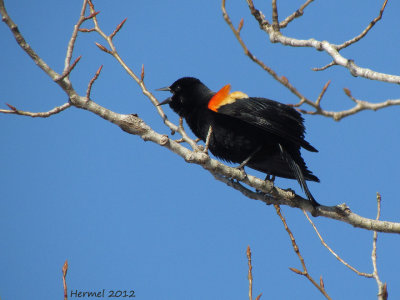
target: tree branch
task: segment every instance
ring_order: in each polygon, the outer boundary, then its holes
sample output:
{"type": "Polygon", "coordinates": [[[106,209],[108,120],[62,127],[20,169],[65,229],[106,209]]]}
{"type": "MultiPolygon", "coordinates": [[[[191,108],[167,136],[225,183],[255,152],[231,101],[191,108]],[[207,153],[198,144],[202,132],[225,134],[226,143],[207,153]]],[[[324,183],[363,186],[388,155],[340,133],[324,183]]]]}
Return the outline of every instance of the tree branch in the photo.
{"type": "Polygon", "coordinates": [[[307,219],[309,221],[317,235],[324,247],[328,249],[332,254],[335,258],[337,258],[340,262],[358,275],[361,276],[369,278],[372,278],[374,274],[361,272],[355,268],[342,259],[324,240],[318,230],[314,223],[305,211],[303,211],[303,212],[307,219]]]}
{"type": "MultiPolygon", "coordinates": [[[[78,108],[87,110],[116,125],[129,134],[137,135],[146,141],[150,141],[166,148],[183,158],[186,162],[196,164],[201,166],[222,181],[245,194],[250,198],[260,200],[268,204],[286,205],[299,208],[313,213],[317,216],[322,216],[348,223],[356,227],[383,232],[400,233],[400,223],[367,219],[355,214],[344,204],[332,207],[324,206],[314,209],[309,201],[297,195],[290,190],[284,190],[274,186],[272,182],[263,180],[254,176],[246,174],[235,168],[230,167],[216,160],[211,158],[200,150],[195,141],[189,138],[181,127],[170,122],[158,105],[158,100],[147,90],[141,75],[140,79],[124,62],[118,54],[110,37],[104,34],[98,27],[95,10],[91,8],[91,14],[88,18],[92,18],[95,24],[96,31],[106,38],[111,49],[112,55],[141,87],[143,94],[147,96],[154,105],[167,126],[173,131],[177,131],[191,146],[193,150],[186,148],[166,135],[156,132],[136,115],[119,114],[99,105],[85,96],[81,96],[74,90],[67,77],[57,82],[68,96],[70,101],[66,106],[73,105],[78,108]],[[253,191],[232,180],[237,180],[257,191],[253,191]]],[[[60,75],[46,65],[26,43],[24,39],[6,12],[3,0],[0,0],[0,12],[3,18],[16,38],[17,42],[33,60],[36,64],[44,70],[53,81],[60,75]]]]}
{"type": "Polygon", "coordinates": [[[304,103],[305,103],[315,108],[315,111],[309,111],[302,109],[297,109],[301,112],[305,114],[316,115],[320,115],[333,118],[336,122],[344,118],[355,114],[361,111],[366,110],[371,110],[376,111],[383,108],[400,105],[400,99],[391,99],[381,102],[374,103],[362,100],[357,99],[352,96],[351,91],[347,88],[343,89],[346,95],[354,102],[355,102],[355,106],[347,110],[335,112],[336,111],[328,111],[323,109],[320,104],[321,98],[325,92],[328,87],[330,80],[324,87],[321,93],[316,102],[309,101],[308,99],[303,99],[297,104],[292,106],[298,107],[304,103]]]}
{"type": "MultiPolygon", "coordinates": [[[[274,187],[267,193],[258,192],[262,189],[262,185],[255,187],[260,179],[254,180],[255,178],[250,175],[246,175],[251,179],[247,182],[241,181],[258,190],[257,192],[250,190],[228,176],[228,178],[220,174],[213,174],[216,179],[239,191],[245,196],[250,199],[261,201],[268,205],[274,204],[281,205],[285,205],[305,210],[311,213],[313,211],[309,201],[299,196],[294,194],[290,191],[282,190],[278,188],[274,187]]],[[[315,216],[321,216],[341,221],[349,224],[355,227],[371,230],[375,230],[379,232],[396,233],[400,233],[400,223],[394,222],[382,221],[365,218],[354,213],[350,209],[344,202],[343,204],[332,207],[322,206],[317,210],[315,216]]],[[[273,186],[273,182],[265,181],[265,185],[269,186],[273,186]]]]}
{"type": "MultiPolygon", "coordinates": [[[[311,103],[313,102],[308,99],[297,90],[289,81],[287,77],[283,76],[279,76],[273,69],[268,66],[262,61],[252,54],[243,40],[240,35],[240,30],[243,25],[238,27],[238,30],[234,27],[230,18],[226,10],[225,5],[226,0],[222,0],[222,7],[223,17],[226,22],[234,34],[236,38],[242,47],[244,51],[246,56],[247,56],[264,70],[269,73],[272,77],[283,85],[287,88],[302,101],[307,101],[311,103]]],[[[243,24],[242,20],[240,24],[243,24]]]]}
{"type": "MultiPolygon", "coordinates": [[[[332,44],[327,41],[319,41],[314,39],[302,40],[285,36],[266,21],[265,17],[260,11],[255,8],[252,0],[246,0],[248,4],[251,13],[258,22],[259,22],[260,28],[268,34],[272,43],[280,43],[283,45],[295,47],[307,47],[314,48],[319,51],[324,51],[333,58],[333,61],[338,65],[340,65],[348,69],[351,74],[356,77],[363,77],[368,79],[392,83],[400,84],[400,76],[386,74],[378,72],[365,68],[356,65],[353,60],[343,57],[339,52],[343,44],[339,45],[332,44]]],[[[384,3],[383,10],[385,5],[384,3]]]]}
{"type": "MultiPolygon", "coordinates": [[[[373,277],[376,281],[378,286],[378,300],[387,300],[388,296],[386,282],[384,285],[382,282],[379,277],[378,273],[377,264],[377,231],[374,231],[373,236],[373,244],[371,257],[372,261],[373,269],[373,277]]],[[[378,192],[377,195],[377,213],[376,220],[379,220],[380,216],[381,208],[381,196],[378,192]]]]}
{"type": "Polygon", "coordinates": [[[296,18],[303,16],[304,10],[310,3],[314,1],[315,0],[307,0],[301,7],[285,19],[284,21],[280,22],[279,26],[280,28],[284,28],[292,21],[296,18]]]}
{"type": "Polygon", "coordinates": [[[280,218],[290,238],[292,245],[293,249],[298,257],[301,263],[303,270],[304,271],[301,271],[295,268],[288,268],[292,271],[297,274],[305,276],[327,299],[331,299],[331,298],[327,293],[324,287],[322,276],[320,278],[320,284],[317,283],[312,277],[309,273],[306,266],[305,261],[303,257],[300,252],[299,248],[296,242],[293,234],[288,226],[286,221],[284,217],[281,212],[280,206],[278,205],[274,205],[277,214],[280,218]]]}
{"type": "MultiPolygon", "coordinates": [[[[393,83],[400,83],[400,76],[391,75],[377,72],[357,66],[353,60],[344,58],[338,51],[358,41],[366,35],[369,31],[382,17],[383,12],[386,6],[387,0],[383,4],[379,16],[374,19],[360,35],[351,40],[346,42],[341,45],[335,45],[325,41],[318,41],[313,39],[305,40],[300,40],[284,36],[280,31],[281,25],[277,26],[276,24],[278,17],[277,6],[276,1],[272,1],[272,14],[273,24],[271,25],[266,19],[262,12],[255,8],[252,0],[246,0],[250,9],[251,13],[259,23],[261,29],[265,31],[269,36],[272,43],[279,43],[294,47],[312,47],[319,51],[324,51],[330,55],[334,60],[326,66],[319,68],[314,68],[313,71],[321,71],[335,65],[340,65],[345,67],[350,71],[353,76],[359,76],[374,80],[383,81],[393,83]]],[[[299,109],[300,112],[313,115],[320,115],[332,118],[336,121],[364,110],[376,110],[387,107],[400,104],[400,100],[389,100],[378,103],[374,103],[358,100],[353,108],[342,111],[326,111],[320,106],[321,99],[325,92],[329,83],[324,87],[320,95],[315,102],[302,95],[289,81],[285,76],[279,77],[276,72],[252,54],[240,35],[240,30],[243,25],[243,18],[238,29],[234,27],[225,7],[226,0],[222,0],[222,7],[223,17],[235,36],[247,56],[275,79],[287,88],[300,99],[299,103],[294,105],[297,107],[305,103],[311,106],[316,110],[312,111],[299,109]]],[[[301,16],[295,12],[283,22],[284,27],[297,16],[301,16]]],[[[313,0],[309,0],[300,7],[302,13],[304,8],[310,4],[313,0]]]]}
{"type": "Polygon", "coordinates": [[[68,261],[66,260],[63,266],[62,271],[63,286],[64,292],[64,300],[67,300],[68,299],[67,286],[66,281],[66,277],[68,269],[68,261]]]}
{"type": "MultiPolygon", "coordinates": [[[[249,300],[253,300],[252,292],[253,290],[253,281],[252,270],[252,266],[251,251],[250,246],[248,246],[246,251],[246,255],[248,260],[248,272],[249,290],[249,300]]],[[[259,300],[261,297],[262,293],[260,293],[256,298],[256,300],[259,300]]]]}
{"type": "MultiPolygon", "coordinates": [[[[169,121],[167,117],[160,106],[158,101],[150,91],[146,87],[144,81],[144,68],[142,67],[141,73],[140,77],[135,74],[132,69],[128,67],[128,66],[119,55],[113,42],[113,39],[127,19],[124,19],[116,28],[110,36],[106,35],[101,29],[98,23],[96,16],[93,17],[94,27],[94,31],[96,32],[106,40],[111,49],[111,50],[102,49],[97,43],[97,46],[105,52],[113,56],[119,63],[123,68],[136,82],[140,87],[142,91],[149,99],[156,108],[159,114],[163,120],[165,125],[166,125],[170,128],[172,132],[177,132],[181,134],[184,141],[188,143],[194,150],[198,150],[196,142],[191,139],[183,129],[183,127],[179,127],[169,121]]],[[[88,1],[92,15],[95,12],[93,3],[89,0],[88,1]]]]}
{"type": "Polygon", "coordinates": [[[347,41],[340,45],[338,45],[336,46],[337,50],[340,50],[353,44],[357,42],[366,36],[366,35],[379,20],[381,20],[381,19],[387,3],[388,1],[389,0],[385,0],[380,10],[379,14],[375,19],[371,21],[367,27],[365,28],[363,32],[362,32],[357,36],[352,39],[347,41]]]}
{"type": "Polygon", "coordinates": [[[17,109],[13,106],[7,104],[11,109],[12,110],[8,110],[0,109],[0,113],[11,114],[21,115],[25,116],[46,118],[59,113],[65,110],[70,107],[71,107],[71,103],[68,102],[60,106],[56,107],[49,111],[45,112],[34,112],[22,111],[17,109]]]}

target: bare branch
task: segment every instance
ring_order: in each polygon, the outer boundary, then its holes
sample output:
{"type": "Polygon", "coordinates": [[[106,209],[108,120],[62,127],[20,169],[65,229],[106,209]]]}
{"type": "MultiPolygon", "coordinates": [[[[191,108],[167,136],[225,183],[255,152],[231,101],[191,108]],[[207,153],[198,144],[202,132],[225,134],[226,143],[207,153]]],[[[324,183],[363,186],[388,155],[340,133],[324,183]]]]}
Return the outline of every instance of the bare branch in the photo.
{"type": "Polygon", "coordinates": [[[279,31],[280,27],[279,28],[278,13],[277,7],[276,0],[272,0],[272,25],[274,28],[274,30],[279,31]]]}
{"type": "Polygon", "coordinates": [[[339,52],[341,45],[336,45],[332,44],[327,41],[319,41],[314,39],[302,40],[284,36],[281,32],[277,30],[266,20],[264,14],[255,8],[252,0],[247,0],[248,5],[251,13],[258,22],[261,29],[267,33],[272,43],[279,43],[283,45],[295,47],[307,47],[314,48],[319,51],[324,51],[333,58],[333,62],[336,64],[347,68],[352,75],[358,77],[362,77],[373,80],[400,84],[400,76],[392,75],[378,72],[356,65],[353,60],[343,57],[339,52]]]}
{"type": "MultiPolygon", "coordinates": [[[[246,0],[250,9],[250,10],[252,14],[256,19],[259,22],[261,28],[262,28],[261,26],[269,26],[270,24],[266,19],[262,12],[258,10],[255,8],[252,0],[246,0]]],[[[225,1],[223,1],[223,7],[225,7],[225,1]]]]}
{"type": "Polygon", "coordinates": [[[37,54],[30,46],[26,41],[20,32],[17,26],[13,21],[8,14],[4,5],[4,0],[0,0],[0,13],[2,16],[2,21],[6,23],[6,24],[10,29],[16,40],[18,45],[26,52],[37,65],[53,79],[57,78],[58,74],[49,67],[37,54]]]}
{"type": "Polygon", "coordinates": [[[253,300],[252,293],[252,279],[253,281],[252,272],[251,255],[251,250],[249,245],[247,248],[247,249],[246,253],[248,261],[248,272],[249,290],[249,300],[253,300]]]}
{"type": "Polygon", "coordinates": [[[68,261],[66,260],[63,266],[62,271],[62,275],[64,292],[64,300],[67,300],[68,299],[67,286],[66,282],[66,278],[68,267],[68,261]]]}
{"type": "Polygon", "coordinates": [[[57,77],[54,81],[56,81],[56,82],[61,80],[65,78],[66,77],[68,77],[71,72],[77,64],[81,58],[83,56],[79,56],[74,62],[72,65],[68,66],[68,68],[64,70],[62,74],[57,77]]]}
{"type": "Polygon", "coordinates": [[[207,135],[205,143],[205,147],[203,151],[204,153],[208,153],[209,145],[212,133],[213,130],[211,125],[210,125],[207,135]]]}
{"type": "MultiPolygon", "coordinates": [[[[248,272],[249,290],[249,300],[253,300],[252,292],[253,288],[253,284],[252,269],[251,252],[250,246],[248,246],[246,251],[246,255],[248,260],[248,272]]],[[[259,300],[261,297],[262,293],[256,297],[256,300],[259,300]]]]}
{"type": "Polygon", "coordinates": [[[280,22],[279,27],[281,28],[285,28],[290,22],[296,18],[297,18],[303,15],[304,11],[304,10],[310,3],[314,1],[315,0],[307,0],[301,7],[285,19],[284,21],[280,22]]]}
{"type": "Polygon", "coordinates": [[[324,282],[321,274],[320,279],[320,285],[323,289],[324,287],[324,282]]]}
{"type": "Polygon", "coordinates": [[[301,254],[298,246],[293,235],[293,234],[288,226],[286,221],[281,212],[280,207],[279,205],[274,205],[275,208],[277,213],[281,220],[284,226],[284,227],[288,234],[292,243],[292,246],[300,261],[303,269],[303,271],[300,271],[294,268],[290,268],[293,272],[297,273],[297,274],[305,276],[327,299],[331,299],[324,287],[323,282],[320,278],[320,284],[317,283],[311,276],[308,272],[305,262],[305,261],[301,254]]]}
{"type": "MultiPolygon", "coordinates": [[[[285,205],[298,208],[303,209],[311,213],[314,210],[309,201],[286,190],[278,189],[271,181],[263,181],[248,174],[244,178],[235,172],[235,176],[226,176],[221,173],[210,171],[216,179],[224,183],[238,191],[248,198],[261,201],[268,205],[274,204],[281,205],[285,205]],[[258,191],[252,191],[233,179],[239,180],[248,185],[256,189],[258,191]]],[[[341,221],[349,224],[355,227],[362,228],[369,230],[375,230],[380,232],[395,233],[400,233],[400,223],[384,221],[379,221],[362,217],[352,212],[345,203],[333,207],[321,206],[316,211],[316,216],[321,216],[341,221]]],[[[239,171],[237,169],[233,168],[235,171],[239,171]]]]}
{"type": "Polygon", "coordinates": [[[244,19],[242,18],[239,23],[238,27],[236,31],[239,33],[240,33],[240,32],[243,27],[244,23],[244,19]]]}
{"type": "Polygon", "coordinates": [[[285,76],[280,76],[272,69],[252,54],[244,42],[240,35],[240,31],[235,29],[229,16],[226,10],[225,5],[226,0],[222,0],[222,8],[223,16],[226,22],[231,29],[235,36],[238,41],[242,47],[245,53],[249,58],[272,76],[276,80],[282,84],[290,90],[294,94],[300,99],[306,99],[310,102],[313,102],[308,99],[299,92],[289,81],[285,76]]]}
{"type": "Polygon", "coordinates": [[[390,99],[383,102],[379,102],[375,103],[365,101],[357,99],[352,96],[351,91],[347,88],[343,89],[345,93],[356,105],[350,109],[336,112],[332,111],[327,111],[323,109],[320,105],[320,97],[322,97],[325,92],[327,87],[328,82],[324,87],[321,93],[316,102],[309,101],[308,99],[304,99],[292,106],[298,107],[305,103],[315,108],[315,111],[309,111],[302,109],[297,109],[301,112],[305,114],[318,115],[326,116],[338,121],[344,118],[355,114],[361,111],[366,110],[371,110],[375,111],[387,107],[400,105],[400,99],[390,99]]]}
{"type": "Polygon", "coordinates": [[[140,81],[143,82],[144,80],[145,72],[144,68],[144,64],[142,64],[141,72],[140,77],[140,81]]]}
{"type": "MultiPolygon", "coordinates": [[[[378,274],[377,263],[377,233],[378,232],[374,231],[373,236],[373,244],[371,257],[372,261],[373,269],[373,276],[375,279],[377,283],[378,287],[378,299],[381,300],[386,300],[388,296],[386,282],[384,285],[381,281],[378,274]]],[[[380,216],[381,208],[381,196],[378,192],[377,195],[377,213],[376,220],[379,220],[380,216]]]]}
{"type": "Polygon", "coordinates": [[[84,18],[85,21],[93,18],[97,16],[100,12],[98,10],[97,12],[93,11],[89,16],[85,17],[84,18]]]}
{"type": "Polygon", "coordinates": [[[320,104],[321,100],[325,93],[331,82],[331,80],[329,80],[324,86],[321,92],[316,101],[316,105],[320,106],[320,104]]]}
{"type": "Polygon", "coordinates": [[[88,86],[86,93],[86,97],[88,101],[90,98],[91,89],[93,84],[97,79],[99,76],[103,66],[102,64],[97,71],[94,76],[90,81],[88,85],[88,86]]]}
{"type": "Polygon", "coordinates": [[[312,68],[313,71],[322,71],[328,69],[329,67],[337,65],[337,62],[336,64],[333,60],[332,62],[322,67],[318,68],[312,68]]]}
{"type": "MultiPolygon", "coordinates": [[[[400,83],[400,76],[388,75],[357,66],[353,61],[345,58],[339,54],[337,46],[325,41],[320,42],[313,39],[307,40],[299,40],[283,36],[279,30],[268,22],[263,14],[255,8],[252,0],[247,0],[251,13],[259,23],[261,28],[269,35],[271,42],[296,47],[313,47],[319,51],[323,50],[333,57],[334,60],[326,66],[312,69],[316,71],[324,70],[334,65],[341,65],[347,68],[353,76],[360,76],[374,80],[396,83],[400,83]]],[[[323,110],[320,104],[323,95],[324,95],[329,84],[325,85],[321,93],[315,102],[312,101],[300,93],[296,88],[291,85],[286,77],[277,75],[273,70],[252,54],[240,36],[240,31],[235,29],[225,8],[225,4],[226,0],[222,0],[222,8],[223,16],[226,22],[231,29],[247,56],[272,76],[276,80],[286,87],[301,100],[293,106],[298,107],[305,103],[313,107],[315,110],[310,111],[302,109],[297,109],[302,113],[314,115],[320,115],[332,118],[336,121],[364,110],[377,110],[386,107],[400,104],[400,100],[389,100],[379,103],[374,103],[358,100],[353,100],[357,104],[352,108],[347,110],[335,112],[323,110]]],[[[367,31],[372,28],[373,24],[380,20],[387,1],[385,0],[379,16],[372,21],[367,31]]],[[[277,17],[276,1],[272,1],[273,11],[273,19],[277,17]]],[[[307,1],[302,7],[305,7],[313,1],[307,1]]]]}
{"type": "Polygon", "coordinates": [[[303,99],[298,103],[290,106],[297,107],[298,107],[305,103],[315,108],[315,111],[307,111],[300,109],[298,110],[304,113],[311,114],[322,114],[326,112],[321,108],[320,104],[321,100],[330,84],[331,81],[329,80],[324,86],[321,91],[316,101],[314,102],[311,101],[307,99],[303,99]]]}
{"type": "MultiPolygon", "coordinates": [[[[103,37],[107,42],[111,49],[110,51],[105,47],[96,42],[96,44],[101,50],[107,53],[112,55],[119,63],[128,74],[135,80],[142,90],[143,94],[147,96],[154,106],[156,107],[157,111],[163,120],[165,125],[166,125],[174,132],[179,132],[186,143],[187,142],[194,150],[198,151],[199,150],[197,145],[187,134],[183,129],[183,126],[181,130],[174,124],[167,119],[167,117],[159,105],[158,101],[151,92],[147,89],[143,80],[142,79],[142,73],[144,78],[144,69],[139,78],[133,71],[123,60],[119,55],[113,42],[111,37],[106,35],[101,29],[98,23],[96,16],[93,17],[94,27],[95,31],[103,37]]],[[[91,12],[94,13],[95,11],[92,1],[88,0],[91,12]]],[[[119,31],[124,23],[126,19],[118,25],[116,30],[119,31]]]]}
{"type": "Polygon", "coordinates": [[[109,35],[110,39],[113,39],[114,37],[120,30],[126,21],[127,19],[126,17],[116,28],[110,35],[110,37],[109,35]]]}
{"type": "Polygon", "coordinates": [[[104,46],[96,42],[95,41],[96,46],[101,50],[109,54],[112,54],[112,51],[109,50],[104,46]]]}
{"type": "Polygon", "coordinates": [[[400,105],[400,99],[390,99],[383,102],[373,103],[357,99],[355,99],[352,95],[347,93],[348,89],[345,89],[346,96],[347,95],[348,95],[350,99],[356,103],[356,106],[355,106],[351,109],[345,111],[337,112],[325,112],[327,116],[328,115],[332,116],[334,120],[339,120],[343,118],[354,114],[360,111],[367,110],[371,110],[375,111],[383,108],[387,108],[387,107],[400,105]]]}
{"type": "Polygon", "coordinates": [[[71,60],[73,51],[77,36],[79,28],[84,21],[85,19],[84,15],[86,10],[87,2],[88,1],[84,0],[83,3],[80,14],[79,18],[76,24],[75,24],[73,32],[68,44],[67,49],[67,51],[64,65],[64,69],[63,73],[66,73],[70,65],[71,60]]]}
{"type": "Polygon", "coordinates": [[[11,114],[13,114],[25,116],[29,116],[34,118],[37,117],[46,118],[59,113],[72,106],[72,104],[68,102],[60,106],[56,107],[49,111],[45,112],[34,112],[22,111],[17,109],[13,106],[6,104],[12,109],[10,110],[6,110],[0,109],[0,113],[11,114]]]}
{"type": "Polygon", "coordinates": [[[340,45],[338,45],[336,46],[337,50],[340,50],[353,44],[357,42],[363,38],[372,28],[382,17],[384,11],[388,0],[385,0],[380,10],[379,14],[375,19],[370,22],[368,26],[364,29],[364,31],[357,36],[352,39],[347,41],[340,45]]]}
{"type": "Polygon", "coordinates": [[[96,30],[93,28],[89,29],[85,28],[79,28],[78,31],[88,33],[88,32],[92,32],[96,30]]]}
{"type": "Polygon", "coordinates": [[[362,276],[369,278],[372,278],[373,276],[374,275],[370,273],[366,273],[358,271],[357,269],[353,267],[345,261],[326,243],[319,232],[314,223],[310,218],[307,213],[303,210],[303,212],[307,219],[310,223],[318,236],[321,242],[333,255],[336,258],[343,264],[357,274],[357,275],[362,276]]]}

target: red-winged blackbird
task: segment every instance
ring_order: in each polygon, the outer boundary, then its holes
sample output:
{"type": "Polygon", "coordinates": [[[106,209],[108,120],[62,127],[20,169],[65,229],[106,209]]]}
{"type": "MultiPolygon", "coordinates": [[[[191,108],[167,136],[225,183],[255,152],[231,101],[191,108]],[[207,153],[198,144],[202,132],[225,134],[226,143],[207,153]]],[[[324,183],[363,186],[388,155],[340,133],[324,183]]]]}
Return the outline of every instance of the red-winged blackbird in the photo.
{"type": "Polygon", "coordinates": [[[159,104],[168,104],[180,116],[184,118],[195,135],[205,142],[211,126],[211,134],[209,138],[209,150],[217,157],[228,162],[241,163],[240,167],[246,166],[270,175],[297,180],[314,207],[319,206],[307,187],[306,180],[319,182],[318,178],[309,171],[300,153],[300,147],[313,152],[319,152],[304,139],[305,128],[303,124],[303,119],[299,112],[287,105],[268,99],[256,97],[250,97],[241,92],[230,92],[230,85],[226,85],[216,93],[212,91],[199,80],[191,77],[185,77],[176,81],[169,87],[157,89],[163,91],[169,91],[174,95],[159,104]]]}

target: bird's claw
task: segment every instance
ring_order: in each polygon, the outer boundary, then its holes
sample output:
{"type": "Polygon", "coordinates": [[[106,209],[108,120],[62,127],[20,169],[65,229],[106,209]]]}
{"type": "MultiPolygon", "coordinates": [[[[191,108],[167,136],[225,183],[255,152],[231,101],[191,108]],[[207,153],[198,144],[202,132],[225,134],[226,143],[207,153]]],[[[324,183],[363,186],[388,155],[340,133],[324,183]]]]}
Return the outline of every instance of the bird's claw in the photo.
{"type": "Polygon", "coordinates": [[[275,175],[273,175],[267,174],[264,181],[269,181],[273,183],[274,183],[275,179],[275,175]]]}
{"type": "Polygon", "coordinates": [[[241,163],[239,166],[235,167],[235,169],[239,170],[241,172],[243,179],[247,177],[247,173],[245,172],[244,165],[243,167],[241,163]]]}

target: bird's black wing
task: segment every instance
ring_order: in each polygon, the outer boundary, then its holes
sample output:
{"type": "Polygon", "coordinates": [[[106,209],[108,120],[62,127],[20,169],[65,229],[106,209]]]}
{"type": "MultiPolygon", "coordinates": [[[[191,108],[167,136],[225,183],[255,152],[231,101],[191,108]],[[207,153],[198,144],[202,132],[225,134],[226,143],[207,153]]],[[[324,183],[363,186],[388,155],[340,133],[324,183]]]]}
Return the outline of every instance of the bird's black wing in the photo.
{"type": "Polygon", "coordinates": [[[315,148],[308,143],[304,138],[305,128],[303,124],[304,120],[298,111],[287,105],[271,100],[263,98],[250,97],[250,98],[237,99],[233,102],[225,105],[221,105],[218,109],[218,113],[230,116],[239,119],[277,136],[282,139],[300,146],[312,152],[318,152],[315,148]]]}

